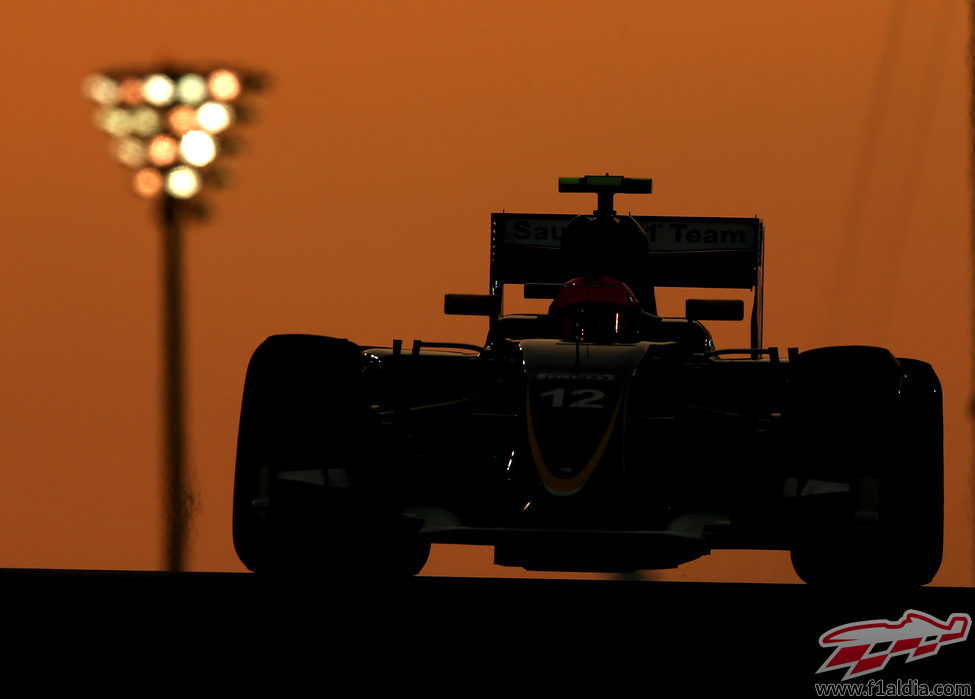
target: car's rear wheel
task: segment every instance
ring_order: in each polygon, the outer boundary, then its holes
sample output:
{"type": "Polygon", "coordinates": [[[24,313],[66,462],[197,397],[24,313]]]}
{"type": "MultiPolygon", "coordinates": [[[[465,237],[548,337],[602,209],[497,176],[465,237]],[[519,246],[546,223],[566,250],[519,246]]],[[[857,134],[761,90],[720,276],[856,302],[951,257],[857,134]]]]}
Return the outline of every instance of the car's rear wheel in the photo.
{"type": "Polygon", "coordinates": [[[418,535],[412,522],[399,516],[375,471],[376,443],[363,391],[359,347],[346,340],[307,335],[278,335],[270,337],[255,350],[247,371],[240,420],[234,494],[233,537],[238,556],[249,569],[258,572],[313,572],[331,574],[416,574],[424,564],[430,545],[418,535]]]}
{"type": "Polygon", "coordinates": [[[832,347],[800,353],[793,368],[788,415],[798,482],[791,554],[795,571],[807,583],[825,585],[867,584],[913,586],[929,583],[940,566],[942,551],[943,506],[942,409],[940,384],[932,368],[921,361],[896,359],[885,349],[869,347],[832,347]]]}

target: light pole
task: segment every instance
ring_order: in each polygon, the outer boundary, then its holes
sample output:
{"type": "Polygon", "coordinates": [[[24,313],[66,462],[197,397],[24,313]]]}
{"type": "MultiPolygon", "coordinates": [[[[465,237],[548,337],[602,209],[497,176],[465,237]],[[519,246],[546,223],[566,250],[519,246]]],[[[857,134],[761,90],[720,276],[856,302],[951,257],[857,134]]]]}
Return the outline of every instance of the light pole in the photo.
{"type": "Polygon", "coordinates": [[[89,75],[84,82],[84,93],[98,105],[95,120],[98,127],[113,137],[110,151],[119,162],[135,171],[132,188],[141,197],[157,201],[163,248],[163,345],[165,361],[165,386],[163,392],[166,534],[165,566],[170,571],[184,570],[191,499],[185,484],[184,354],[182,272],[182,224],[188,215],[201,211],[198,197],[208,182],[219,184],[223,177],[218,165],[222,153],[232,150],[232,128],[248,113],[239,101],[244,94],[261,86],[257,76],[222,67],[207,71],[193,70],[116,71],[89,75]]]}

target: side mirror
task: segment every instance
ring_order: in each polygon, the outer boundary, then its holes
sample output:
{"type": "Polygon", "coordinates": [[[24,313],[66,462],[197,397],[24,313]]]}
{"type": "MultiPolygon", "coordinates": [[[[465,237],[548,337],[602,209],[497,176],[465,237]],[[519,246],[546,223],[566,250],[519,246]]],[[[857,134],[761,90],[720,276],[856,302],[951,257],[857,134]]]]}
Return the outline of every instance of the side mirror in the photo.
{"type": "Polygon", "coordinates": [[[735,300],[699,299],[687,299],[685,303],[685,317],[690,320],[715,320],[740,321],[744,319],[744,302],[739,299],[735,300]]]}
{"type": "Polygon", "coordinates": [[[501,296],[478,294],[445,294],[444,301],[444,313],[450,315],[464,315],[498,317],[501,312],[501,296]]]}

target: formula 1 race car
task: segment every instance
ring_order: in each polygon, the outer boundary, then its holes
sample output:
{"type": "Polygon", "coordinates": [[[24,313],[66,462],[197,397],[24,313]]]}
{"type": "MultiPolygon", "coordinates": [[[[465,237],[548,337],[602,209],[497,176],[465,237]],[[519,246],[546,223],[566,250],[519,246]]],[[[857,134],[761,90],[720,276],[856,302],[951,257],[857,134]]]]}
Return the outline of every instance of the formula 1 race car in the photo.
{"type": "Polygon", "coordinates": [[[798,575],[808,583],[921,585],[931,581],[941,563],[943,519],[942,391],[932,366],[876,347],[846,346],[784,351],[762,345],[763,227],[759,219],[616,215],[614,194],[651,192],[651,180],[606,175],[559,179],[559,191],[596,193],[599,205],[592,216],[492,213],[489,294],[446,294],[445,313],[487,316],[489,325],[485,345],[416,341],[411,348],[360,346],[345,339],[307,335],[272,335],[255,350],[247,371],[240,422],[234,497],[233,535],[238,556],[250,570],[417,574],[434,543],[494,545],[496,564],[539,570],[619,572],[674,567],[719,549],[788,549],[798,575]],[[745,320],[745,301],[688,299],[684,318],[658,316],[654,290],[661,287],[740,289],[751,292],[749,348],[717,349],[702,320],[745,320]],[[547,314],[502,314],[505,285],[523,285],[525,297],[551,300],[547,314]]]}

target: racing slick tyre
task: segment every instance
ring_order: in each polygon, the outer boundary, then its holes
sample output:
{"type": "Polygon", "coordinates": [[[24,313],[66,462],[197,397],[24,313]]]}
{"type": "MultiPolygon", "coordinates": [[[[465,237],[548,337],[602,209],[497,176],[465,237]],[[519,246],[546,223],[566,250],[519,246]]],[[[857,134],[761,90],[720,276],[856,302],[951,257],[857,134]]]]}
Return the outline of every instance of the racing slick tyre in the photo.
{"type": "Polygon", "coordinates": [[[800,353],[795,362],[787,411],[798,478],[791,556],[796,572],[806,583],[824,585],[875,585],[913,587],[931,582],[941,563],[943,530],[943,478],[942,403],[940,382],[930,365],[916,360],[897,359],[885,349],[872,347],[828,347],[800,353]]]}
{"type": "Polygon", "coordinates": [[[249,363],[243,392],[234,487],[233,536],[238,557],[250,570],[261,573],[314,573],[348,575],[414,575],[423,567],[430,545],[417,534],[417,525],[398,515],[373,468],[377,462],[363,387],[359,347],[347,340],[308,335],[279,335],[270,337],[257,348],[249,363]]]}

